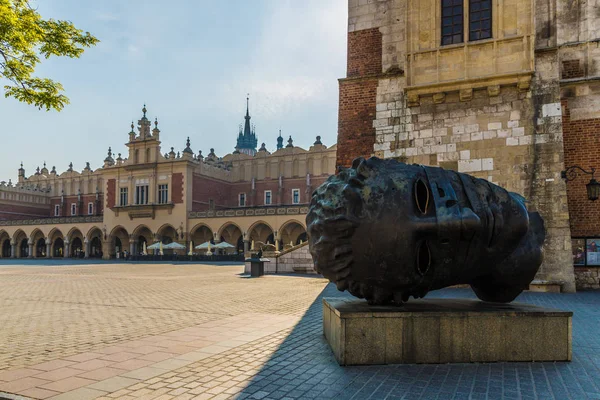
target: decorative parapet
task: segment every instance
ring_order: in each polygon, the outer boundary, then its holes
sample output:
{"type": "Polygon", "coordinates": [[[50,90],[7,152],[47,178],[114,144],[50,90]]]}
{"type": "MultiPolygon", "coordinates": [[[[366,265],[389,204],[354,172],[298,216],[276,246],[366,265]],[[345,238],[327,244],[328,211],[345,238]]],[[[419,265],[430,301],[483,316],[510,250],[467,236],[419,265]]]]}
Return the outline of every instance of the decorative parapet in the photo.
{"type": "Polygon", "coordinates": [[[189,212],[189,219],[198,218],[208,218],[231,217],[253,216],[286,215],[302,215],[308,213],[308,206],[300,206],[296,207],[262,207],[248,208],[232,209],[220,210],[189,212]]]}
{"type": "Polygon", "coordinates": [[[65,217],[40,218],[36,219],[20,220],[8,220],[4,221],[0,220],[0,226],[7,226],[30,225],[48,225],[80,223],[90,223],[103,222],[103,216],[101,215],[99,216],[87,216],[65,217]]]}

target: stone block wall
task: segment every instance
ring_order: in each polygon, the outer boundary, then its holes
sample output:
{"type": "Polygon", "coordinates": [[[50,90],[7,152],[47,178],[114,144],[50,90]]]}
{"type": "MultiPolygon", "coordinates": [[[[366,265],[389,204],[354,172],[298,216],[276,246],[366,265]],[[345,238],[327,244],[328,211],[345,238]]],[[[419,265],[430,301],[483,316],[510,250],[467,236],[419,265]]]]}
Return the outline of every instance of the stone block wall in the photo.
{"type": "Polygon", "coordinates": [[[302,244],[281,253],[276,259],[278,272],[316,274],[312,257],[309,251],[308,241],[302,244]]]}
{"type": "Polygon", "coordinates": [[[421,97],[418,105],[411,106],[402,91],[404,80],[400,78],[380,79],[377,100],[377,117],[373,122],[376,132],[375,155],[384,158],[394,158],[410,163],[439,166],[485,179],[524,196],[530,201],[528,206],[531,211],[539,211],[546,221],[547,239],[545,249],[545,261],[536,279],[543,281],[562,281],[566,283],[565,290],[574,290],[571,262],[571,251],[565,183],[559,177],[564,166],[562,152],[561,106],[556,88],[548,89],[543,81],[535,82],[539,90],[521,89],[517,86],[464,91],[421,97]]]}
{"type": "Polygon", "coordinates": [[[575,267],[575,276],[577,288],[585,290],[588,289],[600,289],[600,268],[596,267],[575,267]]]}
{"type": "MultiPolygon", "coordinates": [[[[282,252],[276,256],[269,256],[270,262],[265,264],[264,267],[265,274],[286,273],[316,274],[312,257],[309,251],[308,241],[282,252]]],[[[250,274],[250,262],[245,262],[245,273],[250,274]]]]}

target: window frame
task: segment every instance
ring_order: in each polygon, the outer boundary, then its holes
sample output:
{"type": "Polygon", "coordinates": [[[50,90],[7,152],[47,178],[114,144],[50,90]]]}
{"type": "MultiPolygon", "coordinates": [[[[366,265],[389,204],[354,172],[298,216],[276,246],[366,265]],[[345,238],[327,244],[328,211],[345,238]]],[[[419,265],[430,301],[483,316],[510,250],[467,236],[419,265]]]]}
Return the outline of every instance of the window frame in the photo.
{"type": "Polygon", "coordinates": [[[163,183],[158,185],[158,204],[168,204],[169,202],[169,192],[168,183],[163,183]]]}
{"type": "Polygon", "coordinates": [[[241,207],[245,207],[246,205],[246,193],[244,192],[238,194],[238,206],[241,207]],[[243,198],[243,202],[242,200],[243,198]]]}
{"type": "Polygon", "coordinates": [[[301,200],[300,195],[300,189],[296,188],[294,189],[292,189],[292,204],[300,204],[301,200]],[[298,198],[296,202],[294,196],[295,192],[296,193],[298,194],[298,198]]]}
{"type": "Polygon", "coordinates": [[[440,46],[447,46],[463,44],[466,42],[465,37],[465,15],[468,14],[468,5],[470,0],[459,0],[463,4],[456,5],[454,4],[457,0],[440,0],[440,19],[439,23],[440,31],[440,46]],[[449,8],[460,7],[462,8],[460,16],[460,23],[461,28],[460,35],[460,41],[456,42],[454,41],[454,37],[460,33],[454,33],[454,26],[459,25],[453,21],[454,19],[459,17],[458,13],[455,15],[453,10],[451,15],[447,16],[444,15],[444,9],[449,8]],[[444,18],[450,18],[453,20],[449,26],[452,30],[452,34],[444,36],[444,28],[449,27],[444,25],[444,18]],[[452,38],[450,43],[444,43],[444,37],[450,37],[452,38]],[[449,6],[444,3],[448,1],[452,3],[452,5],[449,6]]]}
{"type": "MultiPolygon", "coordinates": [[[[444,4],[447,1],[453,2],[457,0],[440,0],[440,18],[438,22],[440,47],[465,45],[471,43],[487,40],[494,39],[494,1],[490,0],[461,0],[462,16],[462,23],[461,41],[459,42],[444,43],[444,18],[455,18],[454,14],[450,16],[444,16],[444,8],[449,7],[444,4]],[[472,38],[471,32],[472,16],[471,7],[473,2],[483,2],[485,1],[489,1],[489,9],[490,13],[489,17],[489,37],[472,38]]],[[[472,23],[481,22],[488,20],[488,18],[480,19],[472,23]]],[[[453,27],[457,24],[453,22],[450,26],[453,27]]],[[[453,5],[450,7],[456,7],[460,5],[453,5]]],[[[452,36],[456,35],[453,31],[452,36]]],[[[479,28],[478,32],[482,32],[479,28]]]]}
{"type": "Polygon", "coordinates": [[[265,190],[264,193],[264,205],[272,205],[272,190],[265,190]],[[268,196],[269,202],[267,202],[267,194],[270,196],[268,196]]]}
{"type": "Polygon", "coordinates": [[[54,212],[54,216],[60,216],[60,206],[59,204],[55,204],[54,212]]]}
{"type": "Polygon", "coordinates": [[[77,204],[75,203],[71,203],[71,216],[76,216],[77,214],[77,204]]]}
{"type": "Polygon", "coordinates": [[[93,215],[94,213],[94,206],[93,202],[89,202],[88,205],[88,215],[93,215]]]}
{"type": "MultiPolygon", "coordinates": [[[[491,0],[468,0],[468,42],[474,42],[493,38],[493,12],[494,2],[491,0]],[[489,20],[489,36],[485,37],[473,38],[472,23],[479,22],[481,25],[485,20],[489,20]],[[472,11],[473,3],[475,2],[480,3],[489,2],[489,18],[480,18],[476,21],[472,20],[474,13],[482,12],[482,10],[472,11]]],[[[480,28],[475,31],[480,33],[485,30],[480,28]]]]}
{"type": "Polygon", "coordinates": [[[128,199],[129,194],[128,191],[128,187],[120,187],[119,196],[119,205],[123,207],[123,206],[127,206],[129,203],[128,204],[129,197],[128,199]],[[125,202],[123,202],[123,199],[125,199],[125,202]],[[124,198],[123,196],[124,194],[124,198]]]}
{"type": "Polygon", "coordinates": [[[149,185],[146,183],[139,183],[141,184],[136,184],[135,189],[136,187],[134,202],[135,200],[135,205],[147,205],[149,201],[149,185]]]}

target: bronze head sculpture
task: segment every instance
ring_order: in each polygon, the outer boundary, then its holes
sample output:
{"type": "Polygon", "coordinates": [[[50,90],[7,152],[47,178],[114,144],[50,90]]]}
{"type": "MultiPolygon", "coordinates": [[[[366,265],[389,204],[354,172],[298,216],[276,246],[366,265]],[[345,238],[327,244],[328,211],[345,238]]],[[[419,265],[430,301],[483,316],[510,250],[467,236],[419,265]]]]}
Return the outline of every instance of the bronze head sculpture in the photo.
{"type": "Polygon", "coordinates": [[[509,302],[515,299],[532,281],[542,261],[542,246],[545,236],[543,220],[537,212],[527,212],[524,198],[482,179],[436,167],[409,165],[392,160],[355,158],[352,166],[331,177],[313,193],[307,220],[310,249],[317,271],[336,284],[339,291],[347,290],[356,297],[367,299],[370,304],[401,304],[411,297],[422,298],[430,291],[458,284],[469,284],[482,301],[509,302]]]}

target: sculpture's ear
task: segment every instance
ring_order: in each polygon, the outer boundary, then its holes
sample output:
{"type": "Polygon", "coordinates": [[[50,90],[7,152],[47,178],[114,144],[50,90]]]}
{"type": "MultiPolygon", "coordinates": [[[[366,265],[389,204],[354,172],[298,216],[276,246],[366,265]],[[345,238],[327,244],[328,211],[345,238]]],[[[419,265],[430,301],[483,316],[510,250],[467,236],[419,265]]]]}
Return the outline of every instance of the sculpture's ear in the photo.
{"type": "Polygon", "coordinates": [[[538,212],[529,212],[529,231],[534,232],[534,241],[538,246],[542,246],[544,242],[546,236],[546,232],[543,218],[541,216],[538,212]]]}

